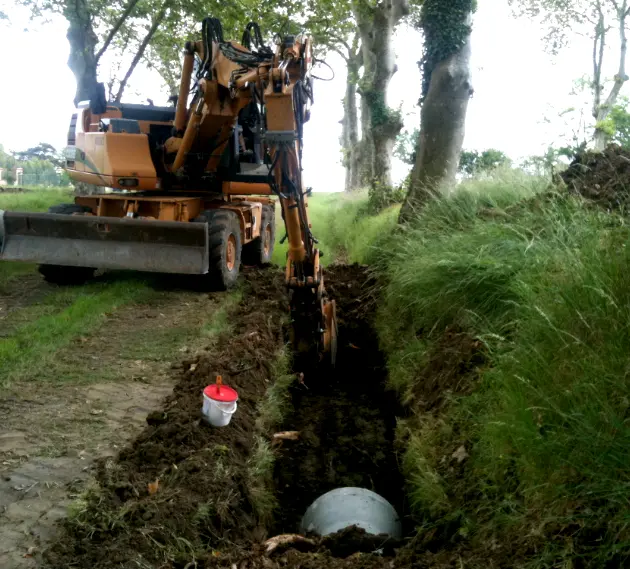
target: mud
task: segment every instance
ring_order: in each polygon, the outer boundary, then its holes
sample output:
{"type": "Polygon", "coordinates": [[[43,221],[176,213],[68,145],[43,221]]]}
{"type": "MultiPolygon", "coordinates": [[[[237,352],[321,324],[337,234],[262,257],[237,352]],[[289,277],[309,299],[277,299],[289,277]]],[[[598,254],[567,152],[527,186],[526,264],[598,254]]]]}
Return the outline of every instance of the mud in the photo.
{"type": "Polygon", "coordinates": [[[580,195],[598,205],[607,209],[626,209],[630,204],[630,151],[617,145],[609,145],[604,152],[585,151],[577,155],[567,170],[559,174],[571,192],[580,195]]]}
{"type": "Polygon", "coordinates": [[[0,186],[0,193],[25,193],[30,191],[32,191],[24,188],[14,187],[4,186],[0,186]]]}
{"type": "Polygon", "coordinates": [[[472,393],[476,388],[479,377],[479,369],[487,362],[487,356],[482,342],[456,326],[445,330],[427,355],[426,364],[417,371],[417,378],[411,391],[407,396],[408,403],[413,409],[416,414],[429,412],[437,415],[453,395],[461,396],[472,393]]]}

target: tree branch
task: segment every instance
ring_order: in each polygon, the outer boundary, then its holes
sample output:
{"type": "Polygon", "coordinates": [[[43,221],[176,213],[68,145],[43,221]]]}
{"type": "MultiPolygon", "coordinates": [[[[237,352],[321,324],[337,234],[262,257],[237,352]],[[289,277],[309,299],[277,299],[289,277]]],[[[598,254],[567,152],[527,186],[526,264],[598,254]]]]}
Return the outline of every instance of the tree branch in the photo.
{"type": "Polygon", "coordinates": [[[627,37],[625,21],[626,17],[625,14],[627,7],[627,0],[625,0],[622,9],[619,14],[620,52],[618,72],[615,77],[614,84],[608,96],[604,105],[605,112],[603,117],[598,120],[603,120],[607,116],[618,97],[620,91],[624,84],[628,79],[626,72],[627,42],[627,37]]]}
{"type": "Polygon", "coordinates": [[[108,34],[102,46],[96,55],[96,61],[97,63],[108,48],[116,34],[119,30],[132,11],[139,1],[140,0],[130,0],[125,8],[125,9],[108,34]]]}
{"type": "Polygon", "coordinates": [[[338,54],[342,57],[346,64],[347,65],[349,61],[349,58],[347,54],[341,49],[337,46],[331,46],[331,48],[330,49],[338,54]]]}
{"type": "Polygon", "coordinates": [[[153,21],[152,25],[140,45],[125,75],[120,84],[118,92],[115,99],[115,102],[120,102],[127,83],[137,65],[143,56],[146,49],[157,29],[164,19],[167,11],[170,5],[171,0],[166,0],[162,6],[162,8],[153,21]]]}
{"type": "Polygon", "coordinates": [[[601,94],[602,88],[601,77],[607,29],[605,27],[604,15],[601,9],[599,0],[596,5],[599,13],[599,19],[596,26],[593,44],[593,107],[592,111],[593,117],[597,119],[599,113],[601,101],[601,94]]]}
{"type": "Polygon", "coordinates": [[[338,43],[342,45],[347,51],[348,55],[352,53],[352,50],[350,46],[347,42],[347,41],[333,34],[329,34],[329,38],[338,43]]]}

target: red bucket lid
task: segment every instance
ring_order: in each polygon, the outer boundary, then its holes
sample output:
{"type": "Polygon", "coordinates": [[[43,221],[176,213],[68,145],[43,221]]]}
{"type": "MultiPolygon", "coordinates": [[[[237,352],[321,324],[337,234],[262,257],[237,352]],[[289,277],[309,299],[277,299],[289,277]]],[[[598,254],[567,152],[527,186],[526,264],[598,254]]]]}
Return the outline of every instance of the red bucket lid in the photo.
{"type": "Polygon", "coordinates": [[[207,397],[213,400],[223,402],[232,402],[238,400],[238,393],[232,388],[228,386],[224,385],[213,384],[206,387],[203,392],[207,397]]]}

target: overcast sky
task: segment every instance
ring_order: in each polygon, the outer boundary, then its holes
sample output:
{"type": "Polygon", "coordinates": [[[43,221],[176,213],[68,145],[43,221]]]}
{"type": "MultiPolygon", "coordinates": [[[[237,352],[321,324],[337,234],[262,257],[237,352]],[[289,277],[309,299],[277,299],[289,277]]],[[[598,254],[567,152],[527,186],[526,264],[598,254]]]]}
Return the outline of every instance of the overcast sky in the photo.
{"type": "MultiPolygon", "coordinates": [[[[555,59],[545,53],[541,39],[543,32],[536,24],[512,17],[506,0],[481,0],[474,22],[473,43],[473,79],[475,92],[468,111],[465,149],[499,148],[515,160],[534,154],[539,154],[568,130],[565,119],[557,118],[561,111],[576,104],[576,98],[570,96],[574,81],[590,70],[590,41],[577,38],[555,59]]],[[[0,24],[0,142],[6,149],[19,150],[45,141],[63,149],[73,107],[74,79],[66,64],[69,48],[65,35],[66,27],[63,19],[54,19],[45,25],[29,22],[27,10],[13,6],[8,0],[0,0],[0,8],[10,15],[13,25],[0,24]]],[[[343,62],[339,57],[330,56],[328,60],[337,74],[332,82],[317,82],[311,122],[306,125],[304,164],[307,184],[320,191],[341,190],[345,176],[340,163],[339,141],[345,78],[343,62]]],[[[417,31],[403,26],[398,31],[395,45],[399,70],[392,80],[389,92],[389,105],[395,107],[402,106],[407,129],[411,130],[420,123],[416,104],[420,91],[420,76],[416,62],[421,58],[421,39],[417,31]]],[[[130,82],[125,102],[146,102],[146,97],[152,98],[156,104],[166,104],[159,77],[145,69],[138,69],[130,82]]],[[[408,167],[397,162],[394,175],[401,180],[408,167]]],[[[100,69],[101,79],[107,79],[109,62],[103,61],[100,69]]],[[[613,67],[607,74],[614,74],[614,53],[607,60],[613,67]]]]}

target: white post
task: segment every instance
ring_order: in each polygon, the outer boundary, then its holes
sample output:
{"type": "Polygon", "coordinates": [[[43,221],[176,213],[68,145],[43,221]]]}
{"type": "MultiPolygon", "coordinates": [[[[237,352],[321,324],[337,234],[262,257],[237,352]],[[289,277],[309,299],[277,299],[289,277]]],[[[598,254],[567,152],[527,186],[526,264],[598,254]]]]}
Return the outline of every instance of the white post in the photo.
{"type": "Polygon", "coordinates": [[[3,178],[4,173],[5,169],[6,168],[0,168],[0,186],[5,185],[5,182],[3,178]]]}
{"type": "Polygon", "coordinates": [[[22,167],[18,167],[17,169],[16,167],[16,173],[15,186],[20,186],[22,185],[23,177],[23,171],[24,171],[22,167]]]}

